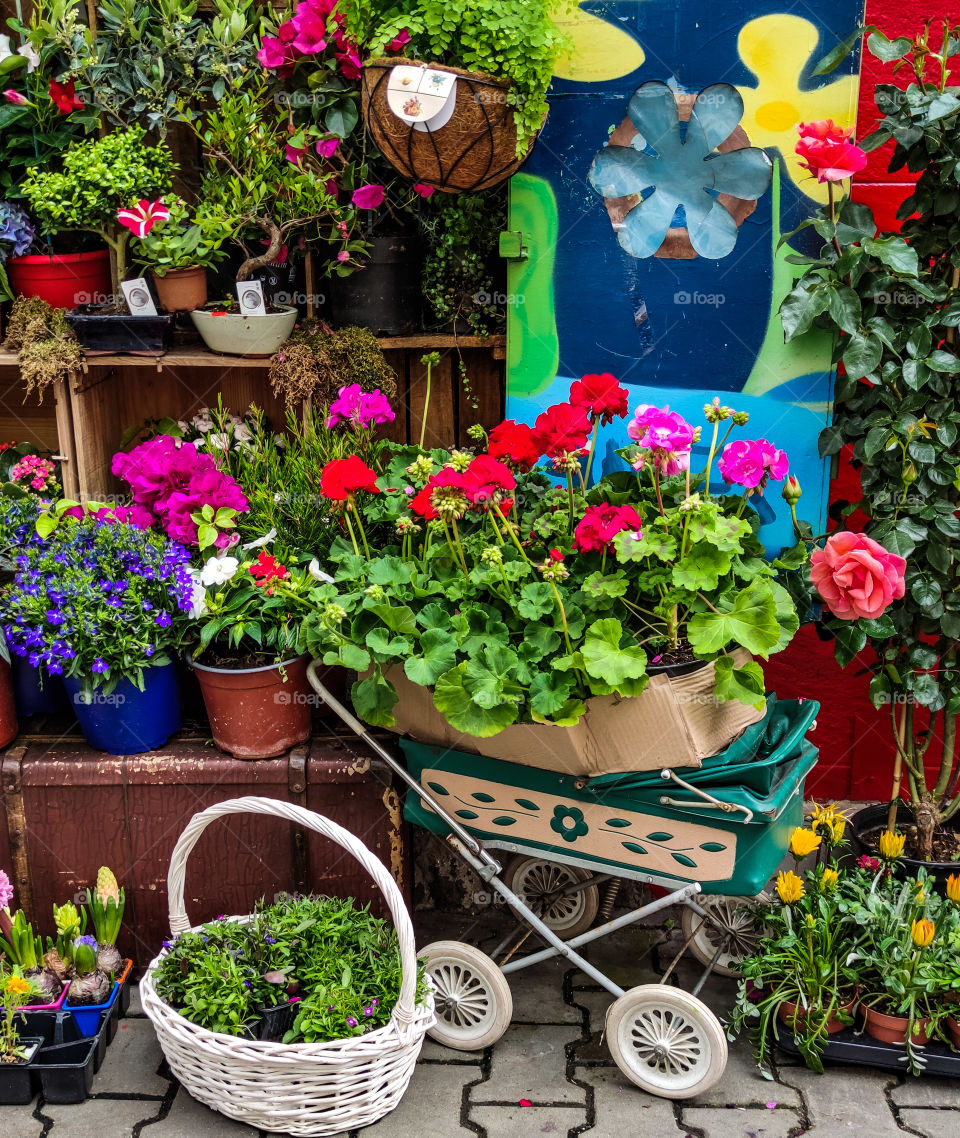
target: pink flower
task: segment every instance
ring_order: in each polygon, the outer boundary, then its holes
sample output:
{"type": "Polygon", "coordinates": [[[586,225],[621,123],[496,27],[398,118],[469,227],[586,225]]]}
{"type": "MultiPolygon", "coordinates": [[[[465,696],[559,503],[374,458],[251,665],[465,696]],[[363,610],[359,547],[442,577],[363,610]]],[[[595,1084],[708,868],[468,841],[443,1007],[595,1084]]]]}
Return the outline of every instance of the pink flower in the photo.
{"type": "Polygon", "coordinates": [[[391,422],[395,417],[388,400],[379,389],[367,393],[362,391],[358,383],[339,388],[338,399],[331,403],[325,423],[327,428],[331,429],[344,422],[349,422],[366,430],[376,424],[391,422]]]}
{"type": "Polygon", "coordinates": [[[157,520],[151,512],[144,507],[138,505],[126,506],[106,506],[94,512],[94,516],[98,519],[110,523],[119,523],[128,524],[141,529],[149,529],[157,520]]]}
{"type": "Polygon", "coordinates": [[[643,520],[630,505],[616,506],[605,503],[587,508],[574,533],[574,544],[580,552],[600,552],[610,549],[615,535],[626,530],[635,531],[639,536],[643,520]]]}
{"type": "Polygon", "coordinates": [[[865,854],[859,857],[856,863],[859,868],[872,872],[876,872],[880,869],[881,863],[877,858],[865,854]]]}
{"type": "Polygon", "coordinates": [[[261,41],[261,46],[257,53],[257,59],[265,69],[275,70],[287,65],[288,61],[288,46],[279,39],[274,37],[264,36],[261,41]]]}
{"type": "Polygon", "coordinates": [[[341,72],[345,78],[354,80],[359,79],[361,75],[362,61],[358,52],[355,46],[350,46],[344,51],[335,53],[335,57],[339,62],[341,72]]]}
{"type": "Polygon", "coordinates": [[[376,209],[383,203],[385,195],[384,186],[377,184],[366,184],[353,191],[351,202],[359,209],[376,209]]]}
{"type": "Polygon", "coordinates": [[[285,146],[285,156],[286,160],[296,165],[300,165],[302,159],[306,152],[306,148],[297,147],[287,143],[285,146]]]}
{"type": "Polygon", "coordinates": [[[7,909],[13,897],[14,891],[8,875],[5,871],[0,870],[0,909],[7,909]]]}
{"type": "MultiPolygon", "coordinates": [[[[690,453],[695,429],[678,412],[671,412],[668,404],[662,408],[641,404],[636,409],[627,427],[627,433],[642,450],[651,451],[649,459],[662,475],[672,476],[689,469],[690,453]]],[[[648,456],[642,454],[634,468],[641,469],[648,460],[648,456]]]]}
{"type": "Polygon", "coordinates": [[[428,198],[433,195],[435,191],[435,187],[424,183],[416,183],[413,188],[416,193],[423,198],[428,198]]]}
{"type": "Polygon", "coordinates": [[[304,55],[318,54],[326,49],[327,43],[326,36],[327,24],[326,14],[315,12],[308,3],[299,3],[292,21],[297,34],[291,45],[297,50],[304,55]]]}
{"type": "Polygon", "coordinates": [[[399,32],[397,36],[386,45],[386,51],[399,52],[410,42],[411,37],[408,29],[404,28],[399,32]]]}
{"type": "Polygon", "coordinates": [[[25,105],[29,102],[25,95],[13,89],[6,89],[3,93],[4,98],[10,103],[18,105],[25,105]]]}
{"type": "Polygon", "coordinates": [[[317,142],[315,148],[316,152],[321,158],[328,159],[333,156],[339,146],[340,140],[337,136],[323,139],[317,142]]]}
{"type": "Polygon", "coordinates": [[[127,228],[136,236],[141,238],[146,236],[157,222],[169,218],[169,210],[164,206],[161,198],[154,202],[142,200],[134,207],[118,211],[117,219],[120,224],[127,228]]]}
{"type": "Polygon", "coordinates": [[[833,615],[842,620],[871,619],[879,617],[893,601],[902,598],[905,592],[905,559],[889,551],[865,534],[840,531],[827,539],[824,549],[814,551],[811,557],[811,581],[833,615]]]}
{"type": "Polygon", "coordinates": [[[867,162],[867,154],[852,142],[852,131],[837,125],[831,119],[799,124],[798,130],[800,137],[794,151],[804,160],[800,165],[816,176],[819,183],[844,180],[863,169],[867,162]]]}
{"type": "Polygon", "coordinates": [[[336,260],[341,263],[347,263],[350,259],[350,255],[349,251],[345,250],[340,250],[337,254],[336,260]]]}
{"type": "Polygon", "coordinates": [[[726,445],[718,462],[718,469],[725,480],[752,489],[758,487],[762,490],[768,477],[778,482],[788,473],[788,460],[786,454],[764,439],[752,440],[736,440],[726,445]]]}

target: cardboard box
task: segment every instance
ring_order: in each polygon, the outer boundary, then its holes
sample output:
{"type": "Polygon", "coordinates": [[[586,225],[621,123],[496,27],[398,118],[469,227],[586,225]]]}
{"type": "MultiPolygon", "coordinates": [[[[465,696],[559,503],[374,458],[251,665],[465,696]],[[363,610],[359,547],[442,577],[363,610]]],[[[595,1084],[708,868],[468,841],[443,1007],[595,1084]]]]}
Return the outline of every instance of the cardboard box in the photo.
{"type": "MultiPolygon", "coordinates": [[[[751,724],[760,720],[766,711],[735,702],[717,702],[714,696],[714,667],[711,663],[691,673],[671,679],[662,674],[654,675],[641,696],[624,700],[611,695],[588,699],[586,714],[575,727],[518,723],[487,739],[457,732],[434,707],[432,691],[411,683],[400,668],[390,670],[388,677],[398,691],[394,730],[422,742],[576,776],[591,777],[607,773],[701,766],[702,759],[722,751],[751,724]]],[[[739,666],[749,659],[749,654],[739,650],[733,657],[739,666]]]]}

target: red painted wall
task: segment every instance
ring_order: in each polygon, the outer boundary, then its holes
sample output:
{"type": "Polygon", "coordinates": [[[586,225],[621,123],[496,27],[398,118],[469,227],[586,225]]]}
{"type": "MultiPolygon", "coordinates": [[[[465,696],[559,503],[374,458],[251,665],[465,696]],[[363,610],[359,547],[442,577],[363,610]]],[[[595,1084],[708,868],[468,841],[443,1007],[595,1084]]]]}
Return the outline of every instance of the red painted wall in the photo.
{"type": "MultiPolygon", "coordinates": [[[[788,650],[771,660],[766,669],[768,685],[782,697],[806,696],[822,703],[814,738],[820,749],[820,763],[807,781],[807,794],[818,799],[884,799],[889,796],[893,759],[889,711],[874,709],[867,697],[868,676],[854,662],[842,671],[833,659],[832,644],[820,641],[813,627],[804,627],[788,650]]],[[[886,171],[893,144],[871,153],[867,167],[857,176],[852,197],[872,207],[880,230],[899,229],[895,212],[910,190],[913,178],[904,169],[891,174],[886,171]]],[[[867,0],[866,23],[880,28],[890,37],[920,33],[926,20],[947,16],[957,20],[957,8],[940,0],[867,0]]],[[[856,137],[862,138],[871,133],[880,117],[873,100],[876,83],[893,83],[904,88],[910,80],[908,71],[894,75],[892,65],[882,64],[864,50],[856,137]]],[[[831,503],[859,498],[858,478],[840,455],[840,469],[831,486],[831,503]]],[[[954,82],[960,82],[960,74],[955,73],[954,82]]]]}

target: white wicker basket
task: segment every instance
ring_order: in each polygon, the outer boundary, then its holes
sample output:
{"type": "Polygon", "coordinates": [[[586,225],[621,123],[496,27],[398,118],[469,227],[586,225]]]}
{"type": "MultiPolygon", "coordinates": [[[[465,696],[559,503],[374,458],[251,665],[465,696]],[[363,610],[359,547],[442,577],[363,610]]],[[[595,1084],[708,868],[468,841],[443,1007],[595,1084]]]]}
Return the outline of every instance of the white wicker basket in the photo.
{"type": "Polygon", "coordinates": [[[331,839],[353,855],[371,875],[387,902],[398,935],[402,972],[400,995],[388,1025],[365,1035],[331,1042],[291,1044],[251,1041],[210,1031],[185,1019],[158,997],[152,976],[164,952],[152,961],[140,985],[142,1007],[153,1024],[170,1069],[193,1097],[224,1114],[260,1129],[306,1136],[333,1135],[375,1122],[395,1108],[408,1087],[426,1032],[435,1022],[431,997],[421,1007],[415,1004],[417,965],[413,930],[402,896],[389,872],[357,838],[328,819],[296,805],[261,797],[245,797],[218,803],[193,816],[173,850],[168,878],[170,925],[173,934],[191,929],[184,908],[184,886],[187,858],[208,824],[227,815],[250,812],[284,818],[331,839]]]}

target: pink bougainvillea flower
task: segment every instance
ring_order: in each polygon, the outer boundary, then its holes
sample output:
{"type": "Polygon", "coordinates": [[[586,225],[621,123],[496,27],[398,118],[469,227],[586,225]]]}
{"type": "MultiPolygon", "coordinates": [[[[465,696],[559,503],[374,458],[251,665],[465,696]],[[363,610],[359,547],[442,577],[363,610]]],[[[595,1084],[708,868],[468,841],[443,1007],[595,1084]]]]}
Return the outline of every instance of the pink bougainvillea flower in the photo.
{"type": "Polygon", "coordinates": [[[292,46],[303,55],[311,55],[318,54],[324,51],[327,45],[326,33],[327,27],[326,16],[313,10],[310,5],[301,2],[298,6],[292,22],[296,31],[296,36],[292,42],[292,46]]]}
{"type": "Polygon", "coordinates": [[[3,91],[3,95],[7,102],[18,105],[27,105],[29,101],[23,94],[13,89],[8,89],[3,91]]]}
{"type": "Polygon", "coordinates": [[[891,552],[865,534],[840,531],[828,537],[823,550],[815,550],[811,556],[811,581],[832,614],[841,620],[872,619],[879,617],[893,601],[905,595],[905,559],[891,552]]]}
{"type": "Polygon", "coordinates": [[[321,158],[328,159],[333,156],[339,146],[340,140],[337,136],[332,136],[321,140],[317,142],[315,148],[316,152],[321,158]]]}
{"type": "Polygon", "coordinates": [[[295,165],[300,165],[303,157],[306,153],[306,148],[297,147],[287,143],[285,146],[285,159],[295,165]]]}
{"type": "Polygon", "coordinates": [[[718,462],[718,470],[727,482],[739,484],[749,489],[760,488],[761,492],[768,478],[778,481],[784,478],[789,468],[787,455],[764,438],[754,440],[736,440],[726,445],[718,462]]]}
{"type": "Polygon", "coordinates": [[[83,109],[85,105],[75,92],[75,83],[72,79],[63,84],[51,79],[48,89],[48,93],[60,114],[69,114],[74,111],[83,109]]]}
{"type": "Polygon", "coordinates": [[[383,203],[385,195],[384,186],[377,184],[366,184],[353,191],[351,201],[358,209],[376,209],[383,203]]]}
{"type": "Polygon", "coordinates": [[[169,215],[169,209],[164,205],[161,198],[154,202],[142,200],[134,207],[118,211],[117,218],[118,222],[129,230],[136,236],[141,238],[146,236],[157,222],[167,219],[169,215]]]}
{"type": "Polygon", "coordinates": [[[837,181],[849,178],[866,167],[867,153],[852,142],[852,131],[837,125],[831,120],[818,120],[807,123],[802,123],[798,125],[799,140],[794,150],[803,161],[799,164],[817,178],[818,182],[837,181]]]}
{"type": "Polygon", "coordinates": [[[261,41],[261,46],[257,53],[257,59],[265,69],[274,70],[287,65],[288,61],[288,45],[282,42],[279,38],[264,36],[261,41]]]}
{"type": "Polygon", "coordinates": [[[348,250],[342,250],[338,252],[336,257],[337,261],[341,263],[345,263],[349,261],[351,256],[348,250]]]}
{"type": "Polygon", "coordinates": [[[613,540],[617,533],[628,530],[633,531],[639,536],[643,520],[630,505],[616,506],[605,503],[587,508],[574,533],[574,544],[580,552],[605,552],[611,548],[613,540]]]}
{"type": "Polygon", "coordinates": [[[628,434],[646,454],[641,455],[635,464],[635,469],[642,469],[649,461],[662,475],[673,476],[689,469],[690,451],[696,430],[677,412],[671,412],[668,404],[661,408],[650,405],[640,404],[636,409],[627,427],[628,434]]]}
{"type": "Polygon", "coordinates": [[[409,30],[405,28],[399,32],[397,36],[386,45],[386,51],[399,52],[410,42],[411,38],[409,30]]]}
{"type": "Polygon", "coordinates": [[[338,61],[340,65],[340,71],[345,78],[354,80],[359,79],[361,75],[362,61],[358,52],[354,47],[350,47],[347,51],[335,53],[335,57],[338,61]]]}
{"type": "Polygon", "coordinates": [[[423,198],[428,198],[433,195],[435,191],[435,187],[424,183],[416,183],[413,188],[416,193],[423,198]]]}

